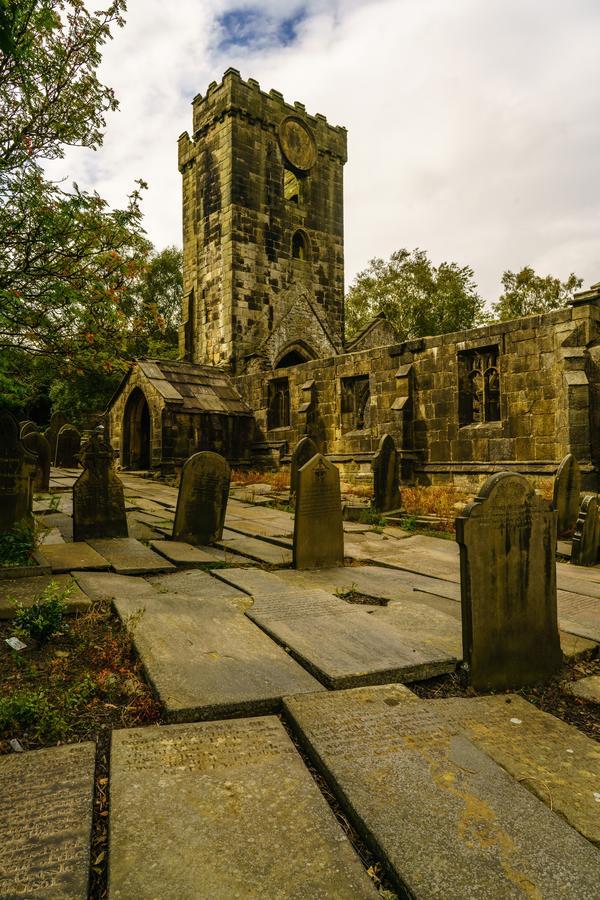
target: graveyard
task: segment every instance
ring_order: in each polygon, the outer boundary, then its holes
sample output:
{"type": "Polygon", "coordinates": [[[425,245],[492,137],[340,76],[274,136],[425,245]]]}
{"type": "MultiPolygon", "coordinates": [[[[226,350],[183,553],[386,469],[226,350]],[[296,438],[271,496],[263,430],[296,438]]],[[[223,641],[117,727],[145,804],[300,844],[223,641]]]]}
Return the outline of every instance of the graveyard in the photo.
{"type": "MultiPolygon", "coordinates": [[[[600,576],[597,513],[586,494],[579,510],[580,475],[574,459],[558,466],[552,501],[515,473],[493,475],[456,519],[455,540],[399,527],[394,512],[379,525],[345,519],[342,511],[357,498],[340,491],[340,472],[317,452],[294,468],[293,488],[239,479],[220,455],[202,451],[189,459],[176,486],[116,469],[105,441],[98,431],[84,439],[77,467],[52,466],[45,490],[33,492],[26,479],[14,482],[15,491],[28,493],[12,511],[29,506],[39,540],[29,564],[0,568],[0,800],[3,856],[0,877],[1,896],[119,897],[194,896],[402,897],[527,896],[561,897],[566,883],[575,897],[594,897],[600,872],[599,711],[600,576]],[[62,610],[53,628],[43,616],[54,601],[62,610]],[[283,869],[272,863],[283,851],[289,861],[283,869]]],[[[396,454],[387,453],[377,478],[401,505],[396,454]]],[[[20,465],[33,466],[23,451],[20,465]]]]}
{"type": "MultiPolygon", "coordinates": [[[[115,140],[116,93],[102,82],[105,45],[125,23],[123,0],[93,13],[79,0],[0,3],[0,619],[0,898],[36,900],[355,900],[597,900],[600,876],[600,281],[538,275],[521,254],[535,243],[539,266],[557,250],[550,240],[568,225],[560,265],[579,264],[591,244],[550,176],[537,187],[535,217],[526,219],[527,191],[495,180],[487,148],[485,182],[469,154],[447,144],[445,120],[465,118],[451,103],[438,118],[419,96],[419,115],[387,93],[395,80],[382,69],[368,95],[335,77],[338,24],[368,6],[384,34],[394,3],[310,4],[289,18],[256,6],[207,15],[202,42],[192,11],[171,76],[162,76],[180,7],[144,7],[131,43],[110,60],[122,81],[150,83],[141,113],[129,98],[125,128],[115,140]],[[364,174],[345,165],[357,148],[343,125],[240,72],[238,58],[271,77],[298,41],[323,40],[328,6],[336,6],[324,72],[311,87],[312,44],[300,60],[309,103],[332,81],[342,110],[386,119],[356,156],[364,174]],[[437,253],[454,253],[454,234],[490,271],[510,245],[521,271],[503,270],[499,299],[479,292],[474,269],[464,263],[434,262],[413,242],[424,227],[437,253]],[[138,173],[121,210],[98,191],[154,155],[162,160],[152,187],[138,173]],[[165,235],[178,208],[178,244],[158,250],[150,240],[151,222],[165,235]],[[95,167],[80,151],[101,150],[105,128],[112,154],[95,167]],[[63,163],[95,179],[92,190],[64,176],[63,163]],[[365,270],[356,270],[357,250],[381,241],[365,270]],[[474,170],[462,179],[443,174],[448,159],[474,170]],[[404,202],[407,180],[420,184],[423,201],[404,202]],[[182,196],[177,201],[164,171],[167,153],[182,196]],[[400,110],[407,118],[401,141],[389,131],[400,110]],[[141,197],[150,189],[154,213],[144,219],[141,197]],[[355,210],[344,218],[346,176],[355,210]],[[551,194],[558,207],[550,216],[539,198],[551,194]],[[183,107],[186,131],[170,130],[183,107]],[[442,204],[453,211],[436,232],[442,204]]],[[[506,142],[536,148],[534,168],[544,171],[542,148],[572,131],[551,109],[552,141],[518,137],[516,95],[496,85],[506,116],[487,111],[478,133],[501,121],[506,142]]],[[[411,40],[424,47],[417,82],[433,59],[428,25],[411,40]]],[[[351,54],[353,75],[362,69],[364,19],[351,54]]],[[[470,93],[463,107],[476,119],[470,93]]]]}

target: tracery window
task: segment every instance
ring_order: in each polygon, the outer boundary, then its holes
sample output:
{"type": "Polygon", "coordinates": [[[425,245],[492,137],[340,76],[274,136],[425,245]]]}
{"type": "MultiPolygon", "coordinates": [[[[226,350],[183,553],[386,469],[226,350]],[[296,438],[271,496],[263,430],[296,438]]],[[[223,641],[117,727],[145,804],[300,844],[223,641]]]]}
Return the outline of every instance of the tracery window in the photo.
{"type": "Polygon", "coordinates": [[[290,422],[290,402],[289,381],[287,378],[271,380],[268,385],[268,398],[267,425],[269,429],[289,426],[290,422]]]}
{"type": "Polygon", "coordinates": [[[341,379],[341,402],[342,424],[345,430],[360,430],[370,428],[370,418],[371,404],[369,379],[368,375],[346,377],[341,379]]]}
{"type": "Polygon", "coordinates": [[[500,408],[500,381],[498,367],[498,346],[492,346],[458,353],[459,385],[459,426],[488,422],[499,421],[501,417],[500,408]]]}

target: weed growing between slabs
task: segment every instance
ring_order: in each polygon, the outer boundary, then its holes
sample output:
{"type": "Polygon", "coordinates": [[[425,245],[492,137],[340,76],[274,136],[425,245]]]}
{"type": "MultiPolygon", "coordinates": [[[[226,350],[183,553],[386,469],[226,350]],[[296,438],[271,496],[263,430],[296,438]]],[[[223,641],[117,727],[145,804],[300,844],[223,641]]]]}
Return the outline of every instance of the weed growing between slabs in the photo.
{"type": "Polygon", "coordinates": [[[141,726],[159,721],[160,707],[142,678],[139,664],[133,656],[130,636],[106,602],[95,603],[87,613],[65,616],[64,593],[51,586],[31,609],[19,609],[15,619],[0,623],[0,753],[12,751],[10,740],[19,742],[25,750],[69,742],[99,739],[113,728],[141,726]],[[27,647],[16,651],[6,643],[6,638],[18,637],[27,647]]]}

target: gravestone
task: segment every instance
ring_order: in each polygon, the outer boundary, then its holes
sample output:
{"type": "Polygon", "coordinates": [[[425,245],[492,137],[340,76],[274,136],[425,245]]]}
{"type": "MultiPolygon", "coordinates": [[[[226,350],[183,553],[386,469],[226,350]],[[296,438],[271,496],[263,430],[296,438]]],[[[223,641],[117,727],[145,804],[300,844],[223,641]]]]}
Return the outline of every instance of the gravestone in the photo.
{"type": "Polygon", "coordinates": [[[94,434],[89,437],[80,454],[84,470],[73,486],[73,541],[82,541],[95,538],[127,537],[128,533],[123,486],[114,469],[114,454],[111,445],[104,441],[102,435],[94,434]]]}
{"type": "Polygon", "coordinates": [[[197,545],[206,545],[222,539],[230,482],[230,467],[225,458],[215,452],[201,451],[188,458],[183,466],[179,488],[173,532],[173,539],[197,545]]]}
{"type": "Polygon", "coordinates": [[[0,533],[10,531],[17,525],[33,526],[32,508],[32,479],[35,468],[35,456],[26,449],[19,440],[17,423],[9,413],[0,413],[0,533]]]}
{"type": "Polygon", "coordinates": [[[378,450],[373,461],[373,480],[374,484],[373,507],[377,512],[386,512],[400,508],[399,473],[398,456],[395,443],[390,434],[384,434],[380,441],[378,450]]]}
{"type": "Polygon", "coordinates": [[[64,425],[61,429],[58,434],[56,445],[55,466],[59,468],[76,468],[78,465],[78,456],[81,445],[81,439],[78,431],[73,425],[64,425]]]}
{"type": "Polygon", "coordinates": [[[573,536],[570,562],[574,565],[583,566],[594,566],[598,561],[600,541],[600,524],[598,498],[593,495],[586,495],[582,501],[573,536]]]}
{"type": "Polygon", "coordinates": [[[572,454],[567,454],[563,459],[557,471],[554,483],[553,496],[553,504],[558,513],[557,531],[559,535],[572,531],[575,525],[578,516],[580,503],[581,481],[580,469],[577,461],[572,454]]]}
{"type": "Polygon", "coordinates": [[[50,469],[51,465],[50,446],[45,436],[37,431],[31,431],[26,433],[21,432],[21,440],[24,447],[31,453],[36,455],[36,466],[31,489],[35,492],[49,492],[49,487],[50,469]]]}
{"type": "Polygon", "coordinates": [[[323,455],[317,454],[299,470],[298,474],[293,543],[293,567],[299,569],[320,568],[342,566],[344,561],[343,528],[339,472],[323,455]]]}
{"type": "Polygon", "coordinates": [[[47,439],[50,445],[51,451],[51,459],[53,463],[56,455],[56,447],[58,435],[59,432],[64,425],[68,424],[65,414],[60,411],[57,411],[52,414],[48,428],[45,429],[44,435],[47,439]]]}
{"type": "Polygon", "coordinates": [[[468,667],[470,681],[475,688],[485,690],[500,690],[539,682],[549,677],[560,668],[562,660],[558,628],[555,554],[557,514],[550,503],[536,493],[533,485],[520,475],[501,472],[487,479],[476,498],[456,520],[456,538],[460,548],[461,594],[463,641],[463,655],[468,667]]]}
{"type": "Polygon", "coordinates": [[[58,898],[77,900],[88,896],[88,889],[94,789],[94,770],[95,744],[87,742],[0,756],[0,896],[4,898],[27,898],[31,900],[58,898]]]}
{"type": "Polygon", "coordinates": [[[305,436],[296,445],[292,453],[290,463],[290,497],[294,497],[297,491],[298,471],[311,459],[319,452],[317,446],[312,438],[305,436]]]}
{"type": "Polygon", "coordinates": [[[33,421],[29,420],[24,420],[19,423],[19,435],[21,439],[27,434],[38,431],[38,427],[33,421]]]}

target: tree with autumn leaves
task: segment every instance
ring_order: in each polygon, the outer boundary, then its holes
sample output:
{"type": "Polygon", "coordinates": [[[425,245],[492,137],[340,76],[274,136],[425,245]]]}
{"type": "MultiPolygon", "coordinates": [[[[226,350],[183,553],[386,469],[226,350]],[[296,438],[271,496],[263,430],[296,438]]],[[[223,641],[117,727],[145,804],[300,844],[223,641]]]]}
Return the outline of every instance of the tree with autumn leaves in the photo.
{"type": "Polygon", "coordinates": [[[125,208],[113,209],[95,192],[87,192],[74,184],[69,188],[48,180],[43,168],[44,161],[64,156],[66,147],[79,146],[95,149],[101,145],[106,113],[118,108],[114,92],[96,77],[102,49],[114,29],[124,25],[125,2],[115,0],[103,10],[90,12],[82,0],[0,0],[0,388],[14,405],[40,386],[40,377],[74,382],[88,377],[107,384],[106,393],[132,355],[143,354],[153,342],[166,355],[173,355],[176,341],[173,297],[181,287],[181,258],[175,247],[156,254],[143,232],[140,199],[145,185],[141,180],[133,187],[125,208]],[[157,283],[165,288],[164,297],[155,290],[157,283]]]}

